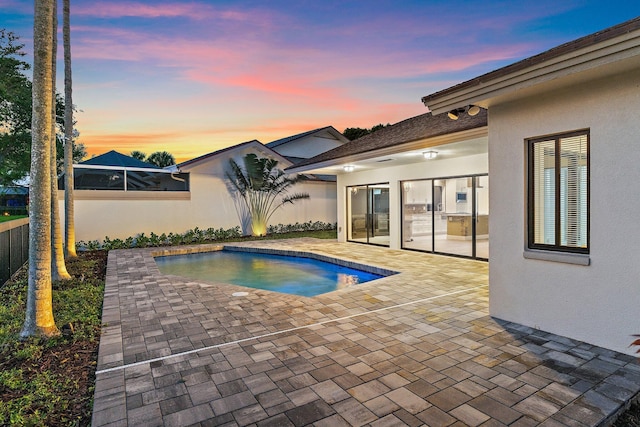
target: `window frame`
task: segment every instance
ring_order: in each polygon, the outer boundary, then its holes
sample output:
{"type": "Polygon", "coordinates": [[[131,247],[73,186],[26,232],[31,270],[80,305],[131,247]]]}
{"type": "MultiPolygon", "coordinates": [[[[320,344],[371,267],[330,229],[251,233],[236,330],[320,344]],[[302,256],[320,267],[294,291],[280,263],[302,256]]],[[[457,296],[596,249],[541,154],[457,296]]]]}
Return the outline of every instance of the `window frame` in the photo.
{"type": "Polygon", "coordinates": [[[578,254],[588,255],[590,251],[590,137],[590,129],[581,129],[572,131],[525,139],[527,158],[527,204],[526,208],[527,228],[527,249],[546,251],[557,253],[578,254]],[[562,221],[560,219],[562,209],[560,196],[562,183],[560,178],[561,170],[562,153],[560,149],[560,140],[577,136],[586,136],[586,180],[587,184],[586,193],[586,247],[576,247],[563,245],[560,238],[562,221]],[[534,148],[536,143],[554,141],[554,169],[555,173],[554,184],[554,214],[555,218],[554,222],[555,244],[535,243],[535,214],[536,210],[535,197],[535,164],[534,148]]]}

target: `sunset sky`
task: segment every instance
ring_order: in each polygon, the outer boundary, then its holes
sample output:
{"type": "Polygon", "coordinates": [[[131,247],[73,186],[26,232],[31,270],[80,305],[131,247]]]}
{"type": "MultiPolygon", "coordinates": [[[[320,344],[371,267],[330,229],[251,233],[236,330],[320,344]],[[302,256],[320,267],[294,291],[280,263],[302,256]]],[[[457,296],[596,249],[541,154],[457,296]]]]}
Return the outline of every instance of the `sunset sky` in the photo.
{"type": "MultiPolygon", "coordinates": [[[[331,124],[341,132],[347,127],[363,127],[396,122],[426,112],[420,97],[550,48],[640,15],[640,2],[625,2],[622,8],[604,0],[456,1],[276,1],[117,1],[71,0],[72,46],[74,102],[79,110],[77,128],[90,156],[114,149],[128,155],[133,149],[147,152],[169,150],[180,161],[256,138],[263,143],[331,124]]],[[[33,2],[25,0],[0,0],[0,27],[19,35],[31,62],[33,2]]],[[[60,35],[58,91],[63,92],[62,39],[60,35]]]]}

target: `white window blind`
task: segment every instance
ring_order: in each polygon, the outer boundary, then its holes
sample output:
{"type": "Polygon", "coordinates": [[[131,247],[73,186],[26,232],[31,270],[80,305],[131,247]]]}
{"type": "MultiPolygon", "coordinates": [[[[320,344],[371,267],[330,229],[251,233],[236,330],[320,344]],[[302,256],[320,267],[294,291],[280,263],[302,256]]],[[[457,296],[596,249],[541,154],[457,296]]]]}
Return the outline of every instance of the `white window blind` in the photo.
{"type": "Polygon", "coordinates": [[[529,140],[529,203],[528,208],[529,246],[545,249],[588,252],[588,223],[589,219],[588,208],[588,133],[585,131],[556,137],[533,140],[529,140]]]}

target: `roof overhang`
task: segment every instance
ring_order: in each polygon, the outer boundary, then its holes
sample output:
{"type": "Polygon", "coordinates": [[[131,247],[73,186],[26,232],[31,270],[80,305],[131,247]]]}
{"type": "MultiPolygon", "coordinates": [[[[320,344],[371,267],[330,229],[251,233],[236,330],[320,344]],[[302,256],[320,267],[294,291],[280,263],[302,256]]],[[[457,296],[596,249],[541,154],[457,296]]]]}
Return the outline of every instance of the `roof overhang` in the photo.
{"type": "Polygon", "coordinates": [[[562,45],[548,51],[484,75],[422,98],[423,103],[436,115],[469,105],[478,105],[487,109],[494,105],[529,96],[538,93],[619,74],[640,68],[640,17],[623,24],[562,45]]]}
{"type": "Polygon", "coordinates": [[[436,148],[448,148],[450,157],[457,157],[463,155],[475,154],[486,151],[488,132],[488,126],[484,126],[463,131],[412,141],[406,143],[333,159],[304,166],[293,166],[286,169],[287,173],[342,174],[344,165],[355,165],[358,170],[367,169],[373,169],[385,166],[396,166],[404,164],[416,163],[424,161],[422,154],[425,150],[436,148]]]}

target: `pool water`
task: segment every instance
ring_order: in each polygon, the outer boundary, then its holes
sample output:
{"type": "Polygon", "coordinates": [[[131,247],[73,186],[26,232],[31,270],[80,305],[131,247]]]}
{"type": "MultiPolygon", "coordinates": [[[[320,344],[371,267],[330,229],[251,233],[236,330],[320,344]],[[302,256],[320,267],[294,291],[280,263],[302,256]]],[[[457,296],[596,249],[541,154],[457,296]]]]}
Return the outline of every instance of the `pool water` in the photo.
{"type": "Polygon", "coordinates": [[[154,258],[161,273],[186,277],[205,281],[227,283],[254,288],[303,296],[314,296],[363,283],[383,277],[383,276],[308,258],[257,253],[229,251],[222,251],[160,257],[154,258]]]}

